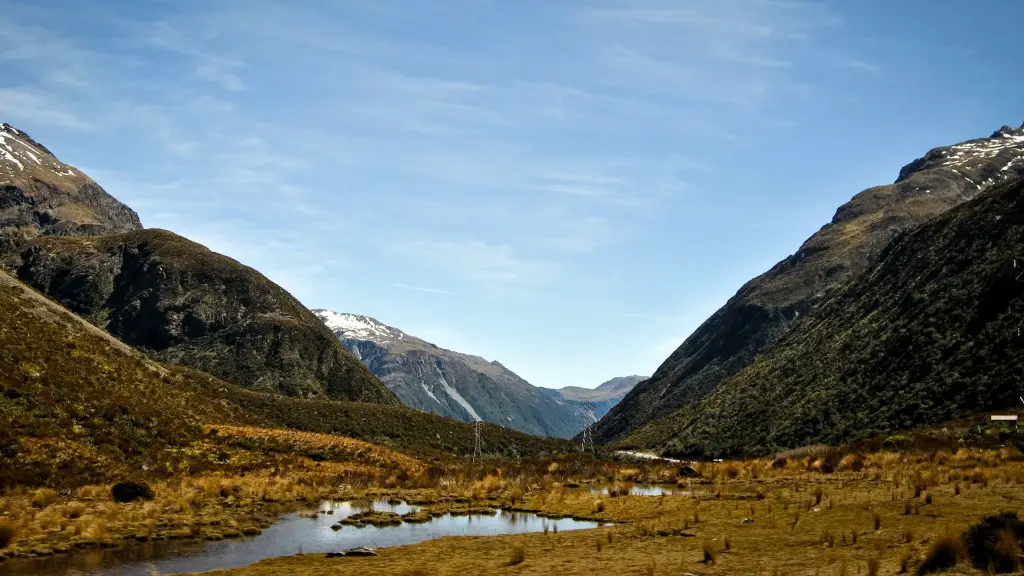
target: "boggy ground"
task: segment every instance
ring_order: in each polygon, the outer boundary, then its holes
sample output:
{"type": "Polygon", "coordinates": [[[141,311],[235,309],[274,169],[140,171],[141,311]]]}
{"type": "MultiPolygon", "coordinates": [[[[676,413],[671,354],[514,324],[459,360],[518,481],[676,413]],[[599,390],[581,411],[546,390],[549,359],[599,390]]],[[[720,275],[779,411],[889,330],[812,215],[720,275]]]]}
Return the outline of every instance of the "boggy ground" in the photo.
{"type": "Polygon", "coordinates": [[[974,451],[963,449],[954,454],[943,452],[918,455],[883,452],[863,456],[851,454],[831,462],[813,455],[775,462],[760,460],[699,466],[703,479],[686,481],[691,493],[658,497],[596,496],[553,483],[527,495],[516,508],[616,522],[615,526],[591,530],[485,537],[450,537],[408,546],[377,550],[380,556],[368,558],[325,558],[322,554],[269,559],[244,568],[212,572],[209,576],[306,576],[343,573],[374,575],[519,574],[710,574],[891,574],[916,572],[923,558],[935,558],[934,546],[952,551],[956,565],[949,574],[981,574],[965,556],[957,535],[987,514],[1018,509],[1024,494],[1024,463],[1017,449],[974,451]]]}
{"type": "MultiPolygon", "coordinates": [[[[275,521],[282,512],[313,508],[323,500],[360,500],[398,497],[423,505],[430,515],[479,513],[523,503],[526,494],[540,492],[558,482],[626,479],[647,481],[674,478],[673,468],[655,465],[631,466],[579,456],[563,456],[557,464],[549,458],[524,459],[518,462],[495,461],[487,467],[470,467],[461,459],[426,461],[381,446],[338,436],[279,429],[222,425],[208,428],[205,437],[183,449],[179,460],[184,464],[170,477],[147,480],[155,498],[127,503],[113,502],[110,482],[79,487],[62,492],[51,488],[17,489],[0,496],[0,559],[65,553],[88,547],[116,547],[140,541],[172,539],[217,540],[255,534],[275,521]]],[[[394,517],[371,514],[361,520],[368,524],[394,524],[394,517]]],[[[426,521],[420,516],[410,516],[406,521],[426,521]]]]}

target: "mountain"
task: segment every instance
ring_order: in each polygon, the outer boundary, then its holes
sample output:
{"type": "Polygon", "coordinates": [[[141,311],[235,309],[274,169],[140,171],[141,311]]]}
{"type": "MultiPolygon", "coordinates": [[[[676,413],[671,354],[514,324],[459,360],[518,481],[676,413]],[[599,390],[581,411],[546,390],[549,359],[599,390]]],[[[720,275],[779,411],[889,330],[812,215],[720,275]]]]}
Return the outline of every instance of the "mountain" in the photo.
{"type": "Polygon", "coordinates": [[[584,411],[588,413],[593,422],[597,421],[610,411],[627,394],[634,388],[636,384],[646,379],[646,377],[633,375],[624,377],[616,377],[604,383],[593,389],[571,386],[558,389],[558,393],[565,402],[584,403],[584,411]]]}
{"type": "MultiPolygon", "coordinates": [[[[295,398],[247,390],[194,369],[156,362],[0,270],[0,423],[0,489],[42,485],[55,488],[106,482],[125,476],[171,476],[188,464],[193,469],[210,471],[229,465],[216,434],[208,436],[203,426],[229,424],[281,428],[342,435],[371,441],[418,455],[433,456],[442,453],[471,454],[475,435],[470,425],[400,406],[295,398]]],[[[507,455],[565,451],[574,448],[566,442],[528,436],[489,424],[482,429],[486,453],[507,455]]],[[[248,457],[237,460],[252,465],[248,457]]]]}
{"type": "Polygon", "coordinates": [[[5,254],[0,250],[0,266],[126,343],[147,352],[160,361],[189,366],[253,389],[301,397],[324,396],[336,399],[397,404],[399,400],[342,347],[318,319],[286,291],[255,270],[168,231],[142,228],[136,215],[77,170],[62,163],[24,133],[4,123],[0,173],[10,179],[0,191],[5,254]]]}
{"type": "Polygon", "coordinates": [[[366,316],[315,309],[314,313],[335,335],[342,344],[362,361],[407,406],[464,421],[482,420],[536,435],[569,438],[594,421],[620,397],[624,383],[614,381],[594,397],[592,415],[583,401],[586,393],[563,392],[533,386],[499,363],[444,349],[366,316]]]}
{"type": "Polygon", "coordinates": [[[835,290],[877,262],[890,240],[994,186],[1024,173],[1024,128],[1003,127],[989,137],[934,149],[903,168],[894,184],[867,189],[839,208],[830,222],[813,235],[795,253],[745,285],[727,303],[700,326],[657,370],[650,379],[640,383],[596,425],[595,438],[599,443],[619,440],[648,423],[700,402],[724,380],[744,369],[785,335],[799,318],[824,305],[835,290]]]}
{"type": "Polygon", "coordinates": [[[85,174],[61,162],[48,150],[25,133],[5,123],[0,123],[0,253],[10,251],[20,241],[40,235],[75,236],[90,236],[138,230],[143,227],[135,212],[111,196],[85,174]]]}
{"type": "Polygon", "coordinates": [[[1024,317],[1024,177],[999,185],[911,231],[899,234],[879,256],[877,265],[833,293],[826,303],[799,319],[771,350],[735,375],[722,381],[712,394],[638,430],[624,442],[640,446],[665,448],[672,454],[720,456],[763,453],[815,443],[833,444],[998,409],[1018,409],[1024,363],[1024,341],[1019,334],[1024,317]]]}

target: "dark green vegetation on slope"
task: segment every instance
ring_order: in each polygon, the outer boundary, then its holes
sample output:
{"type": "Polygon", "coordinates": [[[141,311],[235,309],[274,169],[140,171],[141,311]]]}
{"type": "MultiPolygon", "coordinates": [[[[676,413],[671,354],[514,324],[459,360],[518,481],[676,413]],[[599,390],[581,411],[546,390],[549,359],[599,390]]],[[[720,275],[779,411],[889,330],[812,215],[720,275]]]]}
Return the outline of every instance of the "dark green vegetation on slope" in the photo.
{"type": "Polygon", "coordinates": [[[800,320],[770,353],[758,358],[748,368],[724,382],[708,397],[636,432],[625,443],[668,448],[672,453],[722,455],[759,453],[813,443],[839,443],[922,424],[945,421],[988,410],[1017,406],[1024,365],[1024,341],[1016,333],[1024,317],[1024,260],[1014,261],[1024,255],[1024,180],[1019,179],[997,187],[914,230],[898,236],[882,254],[878,265],[837,291],[825,305],[800,320]]]}
{"type": "MultiPolygon", "coordinates": [[[[0,488],[23,485],[71,486],[103,481],[128,473],[155,476],[167,476],[218,464],[204,460],[189,447],[204,439],[203,424],[240,424],[336,433],[379,442],[416,455],[465,454],[473,452],[472,426],[399,406],[290,398],[244,390],[196,370],[160,364],[127,346],[0,271],[0,423],[0,488]]],[[[533,437],[488,425],[484,430],[485,452],[511,454],[513,447],[523,455],[568,449],[567,443],[533,437]]]]}
{"type": "Polygon", "coordinates": [[[317,318],[288,293],[255,270],[170,232],[152,229],[99,237],[40,237],[23,244],[17,255],[8,258],[7,265],[21,280],[52,297],[126,343],[152,353],[156,359],[203,370],[221,378],[257,390],[304,397],[320,396],[355,401],[398,403],[397,399],[357,360],[346,352],[317,318]]]}
{"type": "Polygon", "coordinates": [[[866,189],[838,209],[832,221],[812,236],[794,254],[743,286],[729,301],[698,328],[657,370],[650,379],[637,385],[597,426],[595,438],[602,443],[621,439],[646,424],[688,406],[692,408],[724,380],[745,368],[758,355],[766,352],[795,325],[793,321],[827,302],[833,291],[874,264],[890,240],[980,193],[991,185],[1024,174],[1024,129],[1003,128],[990,137],[931,150],[927,155],[903,168],[895,184],[866,189]]]}

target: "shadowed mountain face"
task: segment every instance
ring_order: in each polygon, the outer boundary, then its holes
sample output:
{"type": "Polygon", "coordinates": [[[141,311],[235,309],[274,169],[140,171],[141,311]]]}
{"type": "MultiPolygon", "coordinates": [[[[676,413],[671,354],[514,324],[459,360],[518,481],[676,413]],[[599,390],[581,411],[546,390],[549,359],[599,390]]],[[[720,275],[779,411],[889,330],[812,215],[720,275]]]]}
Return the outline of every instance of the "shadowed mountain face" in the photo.
{"type": "Polygon", "coordinates": [[[290,294],[253,269],[170,232],[161,230],[142,230],[137,216],[79,171],[64,164],[22,132],[3,123],[0,134],[0,264],[24,282],[41,291],[128,344],[144,350],[160,360],[201,369],[229,381],[258,390],[303,397],[324,396],[337,399],[398,404],[398,399],[338,343],[329,330],[290,294]]]}
{"type": "Polygon", "coordinates": [[[574,388],[567,393],[533,386],[497,362],[489,362],[479,357],[446,350],[366,316],[339,313],[321,309],[313,311],[336,336],[342,344],[363,361],[369,369],[408,406],[465,421],[483,420],[532,434],[568,438],[596,420],[628,390],[628,382],[619,382],[593,390],[574,388]]]}
{"type": "Polygon", "coordinates": [[[975,413],[1017,406],[1024,361],[1024,342],[1017,333],[1024,315],[1024,177],[999,185],[892,241],[872,268],[832,293],[828,301],[800,319],[773,348],[739,373],[721,382],[712,394],[638,430],[625,440],[627,444],[667,449],[668,454],[721,456],[762,453],[816,443],[839,443],[921,425],[962,418],[975,413]]]}
{"type": "Polygon", "coordinates": [[[811,237],[794,254],[742,287],[729,301],[698,328],[657,370],[651,378],[639,384],[597,424],[595,437],[600,443],[621,439],[650,422],[701,401],[721,382],[749,365],[757,355],[766,352],[793,326],[795,320],[827,302],[834,290],[874,264],[891,239],[968,200],[995,185],[1024,174],[1024,129],[1004,127],[987,138],[935,149],[902,169],[896,183],[865,190],[838,209],[832,221],[811,237]]]}
{"type": "Polygon", "coordinates": [[[18,242],[40,235],[74,236],[97,235],[142,229],[137,213],[108,194],[86,175],[60,161],[47,149],[26,134],[5,123],[0,123],[0,253],[10,251],[18,242]]]}

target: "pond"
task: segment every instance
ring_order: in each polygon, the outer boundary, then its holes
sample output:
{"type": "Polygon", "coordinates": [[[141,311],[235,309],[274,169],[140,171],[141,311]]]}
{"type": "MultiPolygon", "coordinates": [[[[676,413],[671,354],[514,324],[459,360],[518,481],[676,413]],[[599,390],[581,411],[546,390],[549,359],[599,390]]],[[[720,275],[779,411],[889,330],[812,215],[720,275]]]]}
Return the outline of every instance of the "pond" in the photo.
{"type": "MultiPolygon", "coordinates": [[[[633,496],[651,496],[674,495],[687,495],[692,492],[685,490],[672,485],[634,484],[630,488],[629,494],[633,496]]],[[[611,484],[610,485],[588,486],[590,493],[607,495],[615,485],[611,484]]]]}
{"type": "MultiPolygon", "coordinates": [[[[344,527],[336,532],[331,525],[348,516],[368,509],[349,502],[323,502],[318,509],[333,509],[335,513],[309,518],[297,513],[286,515],[258,536],[212,542],[164,541],[130,545],[120,549],[99,549],[41,558],[13,559],[0,563],[0,576],[149,576],[153,574],[179,574],[244,566],[267,558],[304,553],[327,553],[361,546],[382,547],[407,545],[445,536],[481,536],[544,531],[545,526],[561,531],[599,527],[600,523],[565,518],[556,520],[537,517],[534,513],[499,511],[496,515],[455,516],[445,515],[422,524],[405,523],[389,527],[344,527]]],[[[418,509],[405,503],[394,505],[382,500],[373,503],[373,510],[404,514],[418,509]]]]}

